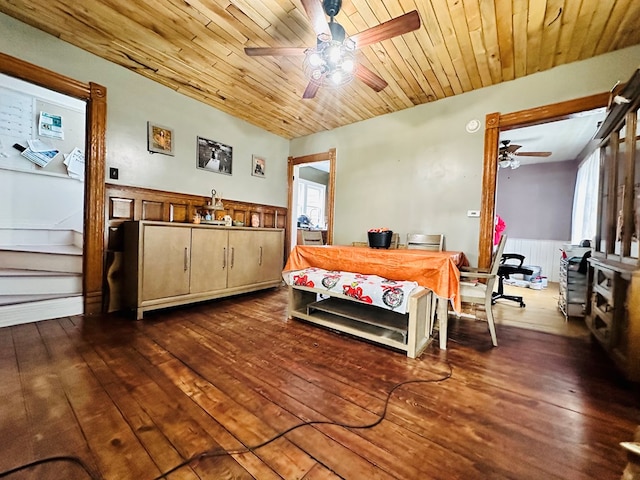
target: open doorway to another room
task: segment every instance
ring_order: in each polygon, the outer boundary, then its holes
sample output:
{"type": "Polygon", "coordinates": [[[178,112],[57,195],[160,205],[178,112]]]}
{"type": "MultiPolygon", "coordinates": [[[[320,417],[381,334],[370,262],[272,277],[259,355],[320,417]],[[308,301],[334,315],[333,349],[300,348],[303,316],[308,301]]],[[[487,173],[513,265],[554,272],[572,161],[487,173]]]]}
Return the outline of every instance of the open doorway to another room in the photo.
{"type": "Polygon", "coordinates": [[[328,152],[289,159],[289,210],[291,214],[290,235],[288,244],[292,250],[295,245],[301,244],[302,233],[306,230],[315,230],[321,232],[324,245],[332,243],[333,235],[333,213],[335,182],[335,148],[328,152]]]}
{"type": "Polygon", "coordinates": [[[496,323],[569,336],[589,336],[583,318],[573,315],[567,316],[559,309],[562,252],[565,247],[572,244],[571,229],[574,193],[578,168],[595,146],[592,140],[604,116],[609,95],[603,94],[576,100],[505,115],[495,114],[491,122],[487,121],[488,128],[485,137],[490,143],[485,142],[485,177],[483,183],[483,215],[491,221],[490,229],[481,228],[481,258],[484,245],[488,247],[489,257],[493,243],[493,222],[500,216],[506,225],[505,233],[508,237],[504,253],[517,253],[525,256],[524,264],[532,269],[534,277],[515,276],[504,288],[506,294],[522,296],[526,307],[522,308],[517,302],[501,299],[493,306],[496,323]],[[537,275],[547,286],[543,288],[528,288],[537,275]],[[502,155],[506,149],[512,154],[508,156],[502,155]]]}

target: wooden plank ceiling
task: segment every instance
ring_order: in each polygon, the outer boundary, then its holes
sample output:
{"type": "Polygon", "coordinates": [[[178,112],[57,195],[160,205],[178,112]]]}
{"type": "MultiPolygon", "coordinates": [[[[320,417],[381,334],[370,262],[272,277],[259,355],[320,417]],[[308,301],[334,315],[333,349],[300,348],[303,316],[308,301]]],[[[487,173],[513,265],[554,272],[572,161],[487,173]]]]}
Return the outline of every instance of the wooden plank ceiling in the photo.
{"type": "Polygon", "coordinates": [[[640,43],[640,0],[345,0],[336,18],[349,36],[416,9],[422,21],[419,30],[357,50],[356,59],[389,83],[379,94],[358,80],[337,89],[321,88],[314,99],[301,99],[308,82],[302,70],[303,56],[273,57],[247,57],[244,47],[306,47],[315,45],[315,34],[299,0],[58,0],[2,0],[0,11],[83,49],[129,69],[184,94],[287,139],[308,135],[524,76],[640,43]]]}

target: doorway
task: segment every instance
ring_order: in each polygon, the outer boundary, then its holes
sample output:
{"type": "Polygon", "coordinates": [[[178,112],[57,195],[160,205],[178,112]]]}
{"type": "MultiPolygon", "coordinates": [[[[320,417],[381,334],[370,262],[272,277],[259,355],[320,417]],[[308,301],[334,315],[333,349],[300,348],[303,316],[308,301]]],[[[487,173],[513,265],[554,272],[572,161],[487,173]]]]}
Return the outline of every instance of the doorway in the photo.
{"type": "Polygon", "coordinates": [[[305,166],[324,165],[324,169],[328,174],[328,179],[325,194],[326,196],[325,207],[323,214],[326,220],[326,238],[324,243],[329,244],[333,243],[334,203],[335,193],[336,149],[334,148],[326,152],[296,157],[288,157],[288,209],[291,222],[287,231],[286,243],[291,251],[297,242],[298,216],[298,203],[299,177],[298,173],[300,169],[305,166]]]}
{"type": "Polygon", "coordinates": [[[103,264],[105,208],[105,189],[104,180],[105,176],[106,128],[106,88],[96,83],[83,83],[0,52],[0,73],[7,75],[86,102],[85,180],[84,187],[84,216],[83,225],[84,251],[82,264],[83,282],[84,312],[87,315],[103,312],[103,294],[102,290],[104,265],[103,264]]]}
{"type": "MultiPolygon", "coordinates": [[[[479,247],[479,264],[485,267],[490,264],[493,247],[494,221],[496,213],[498,162],[500,140],[508,130],[510,136],[519,129],[568,119],[581,116],[586,112],[602,109],[608,105],[610,94],[604,93],[583,98],[508,114],[493,113],[486,116],[486,121],[483,178],[483,185],[479,247]]],[[[549,314],[553,308],[555,314],[557,307],[552,298],[549,302],[536,306],[549,314]]],[[[525,312],[514,312],[522,316],[525,312]]]]}

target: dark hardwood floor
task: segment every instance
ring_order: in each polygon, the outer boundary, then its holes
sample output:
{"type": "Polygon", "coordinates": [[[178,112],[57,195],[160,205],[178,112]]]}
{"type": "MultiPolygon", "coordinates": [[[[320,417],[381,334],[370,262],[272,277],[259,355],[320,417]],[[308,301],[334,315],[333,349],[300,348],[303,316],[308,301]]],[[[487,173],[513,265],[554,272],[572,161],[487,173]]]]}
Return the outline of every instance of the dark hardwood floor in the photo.
{"type": "MultiPolygon", "coordinates": [[[[520,479],[620,479],[627,458],[618,442],[631,440],[640,420],[639,386],[625,383],[595,342],[498,325],[499,348],[492,348],[485,323],[451,319],[449,347],[445,353],[433,342],[419,359],[412,360],[399,353],[286,318],[287,291],[283,288],[187,307],[149,313],[139,322],[129,314],[66,318],[0,329],[0,473],[51,456],[75,456],[85,463],[95,479],[153,480],[190,458],[208,452],[165,478],[176,479],[520,479]],[[305,422],[316,422],[299,428],[292,428],[305,422]]],[[[78,464],[62,460],[5,475],[11,479],[90,479],[78,464]]]]}

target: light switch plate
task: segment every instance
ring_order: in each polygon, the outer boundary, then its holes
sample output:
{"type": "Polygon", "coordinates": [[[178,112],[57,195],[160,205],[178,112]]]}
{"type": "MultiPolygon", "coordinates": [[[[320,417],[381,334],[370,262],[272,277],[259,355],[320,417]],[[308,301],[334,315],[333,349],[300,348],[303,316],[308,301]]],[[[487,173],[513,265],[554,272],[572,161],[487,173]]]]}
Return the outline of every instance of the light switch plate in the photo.
{"type": "Polygon", "coordinates": [[[480,211],[476,210],[468,210],[467,215],[469,217],[479,217],[480,215],[480,211]]]}

